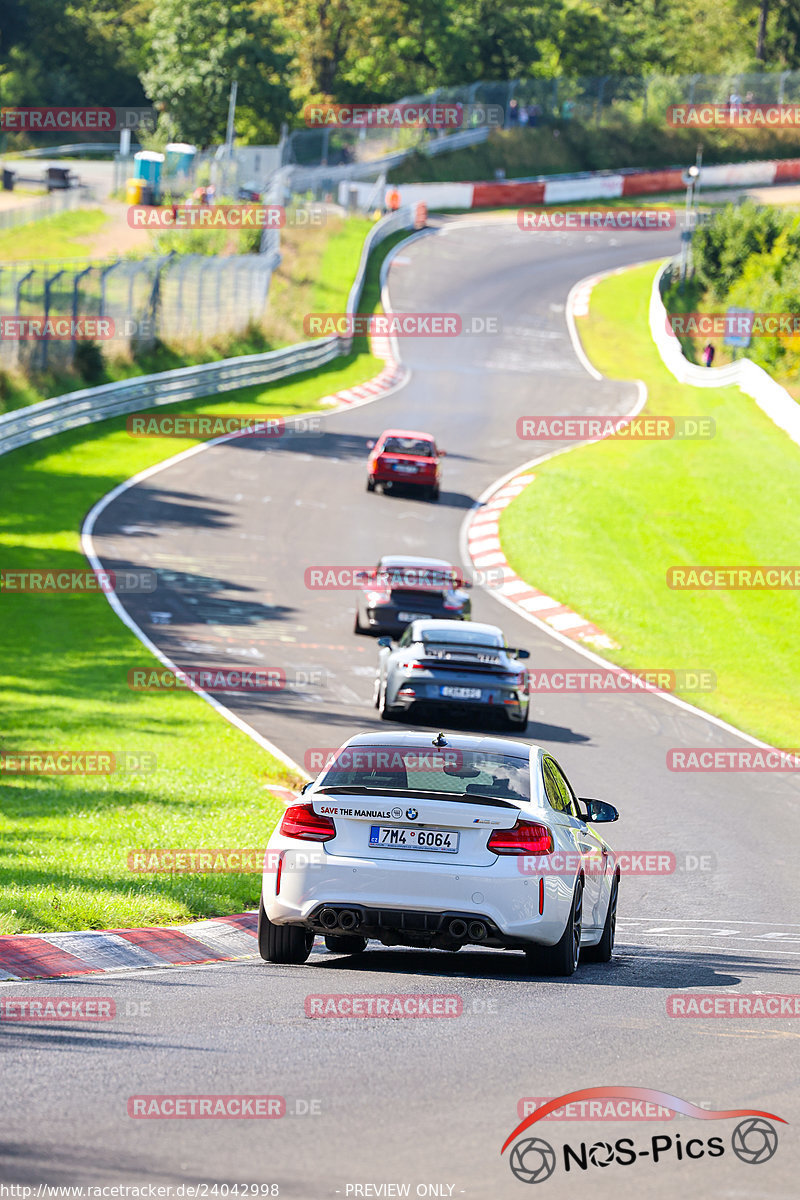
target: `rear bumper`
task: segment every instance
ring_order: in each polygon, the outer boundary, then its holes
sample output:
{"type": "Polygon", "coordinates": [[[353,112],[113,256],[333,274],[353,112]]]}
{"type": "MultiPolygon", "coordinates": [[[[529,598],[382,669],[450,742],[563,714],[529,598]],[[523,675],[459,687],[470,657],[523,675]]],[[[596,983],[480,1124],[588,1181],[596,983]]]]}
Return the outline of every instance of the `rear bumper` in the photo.
{"type": "MultiPolygon", "coordinates": [[[[553,945],[563,933],[570,907],[574,880],[559,876],[545,877],[543,913],[539,914],[539,877],[520,874],[515,860],[501,861],[490,867],[421,864],[417,866],[403,860],[333,856],[320,849],[315,855],[288,849],[283,854],[279,896],[275,895],[275,871],[264,872],[263,897],[267,917],[276,924],[301,924],[318,932],[327,931],[320,918],[323,908],[355,911],[358,920],[347,932],[364,932],[364,936],[390,940],[388,944],[441,945],[445,924],[455,917],[485,922],[488,937],[473,939],[484,944],[522,948],[527,944],[553,945]]],[[[282,849],[278,842],[271,842],[271,850],[282,849]]],[[[328,927],[327,932],[342,932],[341,928],[328,927]]]]}
{"type": "MultiPolygon", "coordinates": [[[[526,695],[520,697],[513,689],[480,685],[482,692],[489,694],[480,700],[469,700],[441,695],[441,683],[428,682],[405,676],[392,679],[392,692],[387,696],[388,704],[399,710],[408,710],[414,705],[435,707],[470,714],[505,714],[513,720],[522,721],[528,709],[529,699],[526,695]],[[414,695],[402,694],[405,688],[413,690],[414,695]]],[[[473,686],[454,681],[453,686],[473,686]]]]}
{"type": "Polygon", "coordinates": [[[468,614],[465,610],[457,611],[443,609],[427,613],[417,612],[412,604],[408,609],[399,609],[380,606],[376,608],[365,608],[365,614],[367,623],[370,629],[381,632],[402,634],[410,622],[399,620],[398,615],[399,611],[414,611],[419,619],[452,620],[463,620],[468,619],[468,614]]]}
{"type": "Polygon", "coordinates": [[[395,483],[404,485],[433,487],[438,484],[438,474],[434,471],[419,470],[412,473],[398,472],[385,468],[378,468],[371,474],[371,478],[377,483],[395,483]]]}

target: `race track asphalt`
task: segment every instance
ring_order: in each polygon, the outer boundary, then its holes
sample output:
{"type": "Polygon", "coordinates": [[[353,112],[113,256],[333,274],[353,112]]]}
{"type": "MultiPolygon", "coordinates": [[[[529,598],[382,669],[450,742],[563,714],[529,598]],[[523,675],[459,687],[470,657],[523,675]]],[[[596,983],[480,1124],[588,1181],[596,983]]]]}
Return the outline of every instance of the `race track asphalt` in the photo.
{"type": "MultiPolygon", "coordinates": [[[[786,775],[674,774],[665,764],[672,746],[741,746],[737,736],[652,694],[554,694],[535,697],[527,737],[554,752],[581,794],[606,798],[622,811],[608,838],[620,850],[674,852],[676,872],[623,879],[617,953],[611,966],[583,965],[570,981],[525,977],[521,956],[488,951],[452,954],[371,947],[361,959],[334,956],[318,943],[306,967],[273,966],[256,961],[0,986],[0,995],[113,995],[121,1016],[108,1026],[1,1023],[3,1070],[0,1178],[14,1183],[135,1184],[179,1184],[279,1184],[281,1196],[312,1198],[404,1194],[365,1186],[408,1185],[408,1194],[479,1197],[527,1195],[499,1149],[518,1121],[518,1101],[608,1084],[658,1089],[712,1109],[755,1108],[783,1116],[777,1153],[766,1164],[743,1163],[730,1147],[735,1121],[547,1121],[530,1131],[555,1147],[557,1165],[546,1195],[610,1197],[631,1184],[650,1196],[794,1196],[798,1113],[796,1021],[775,1019],[682,1020],[666,1016],[671,992],[794,992],[800,949],[798,888],[792,855],[799,789],[786,775]],[[148,1093],[265,1094],[286,1096],[287,1115],[277,1121],[145,1121],[127,1116],[127,1098],[148,1093]],[[304,1013],[307,994],[396,992],[457,994],[464,1013],[451,1019],[311,1020],[304,1013]],[[627,1137],[643,1152],[634,1164],[565,1169],[562,1148],[627,1137]],[[682,1138],[723,1136],[724,1155],[678,1159],[676,1130],[682,1138]],[[650,1138],[670,1135],[673,1143],[655,1163],[650,1138]]],[[[423,553],[459,560],[459,530],[474,500],[499,476],[558,445],[519,441],[514,426],[519,415],[626,413],[637,399],[634,384],[593,380],[576,359],[563,316],[566,296],[576,280],[628,263],[675,253],[678,235],[528,234],[507,222],[449,221],[399,252],[388,276],[393,310],[499,315],[501,335],[403,340],[399,350],[412,375],[398,391],[369,405],[324,416],[319,433],[226,443],[177,462],[120,495],[98,519],[95,542],[105,567],[157,567],[160,590],[125,602],[147,635],[180,666],[281,667],[294,686],[273,694],[223,697],[238,715],[301,764],[312,750],[336,746],[354,732],[381,727],[372,706],[375,641],[353,635],[353,593],[308,589],[306,568],[371,564],[384,552],[423,553]],[[365,492],[366,443],[394,425],[431,430],[447,451],[441,502],[365,492]]],[[[529,648],[533,667],[586,667],[586,660],[476,588],[472,616],[502,625],[511,643],[529,648]]]]}

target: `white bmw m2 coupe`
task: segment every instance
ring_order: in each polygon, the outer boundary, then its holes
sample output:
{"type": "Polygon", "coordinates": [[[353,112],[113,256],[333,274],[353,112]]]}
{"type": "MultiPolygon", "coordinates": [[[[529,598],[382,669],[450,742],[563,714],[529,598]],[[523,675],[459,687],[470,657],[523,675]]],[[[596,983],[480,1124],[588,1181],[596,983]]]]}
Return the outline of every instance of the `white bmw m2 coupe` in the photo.
{"type": "Polygon", "coordinates": [[[618,819],[617,809],[603,801],[578,798],[552,754],[537,746],[499,737],[404,732],[392,734],[360,734],[345,743],[320,775],[287,810],[271,838],[265,860],[258,934],[261,957],[272,963],[304,963],[318,934],[331,950],[351,954],[363,952],[371,938],[384,944],[456,950],[467,944],[526,952],[531,972],[569,976],[582,958],[606,963],[613,955],[619,874],[615,855],[593,826],[618,819]]]}

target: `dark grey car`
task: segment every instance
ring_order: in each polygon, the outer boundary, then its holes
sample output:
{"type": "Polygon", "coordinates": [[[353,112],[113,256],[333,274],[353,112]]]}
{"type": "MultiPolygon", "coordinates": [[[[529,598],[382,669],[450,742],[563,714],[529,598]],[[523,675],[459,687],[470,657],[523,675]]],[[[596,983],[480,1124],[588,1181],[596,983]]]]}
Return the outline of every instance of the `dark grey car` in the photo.
{"type": "Polygon", "coordinates": [[[474,622],[460,623],[437,620],[414,620],[394,645],[389,637],[379,639],[379,660],[374,699],[382,719],[400,718],[414,710],[433,708],[503,720],[516,729],[523,730],[527,727],[529,703],[527,672],[517,660],[529,658],[528,651],[508,647],[501,630],[496,626],[474,622]]]}
{"type": "Polygon", "coordinates": [[[469,620],[471,610],[470,599],[466,589],[470,586],[454,566],[442,559],[400,555],[384,555],[365,581],[362,591],[358,594],[354,629],[357,634],[371,633],[399,636],[412,620],[424,618],[436,618],[450,620],[469,620]]]}

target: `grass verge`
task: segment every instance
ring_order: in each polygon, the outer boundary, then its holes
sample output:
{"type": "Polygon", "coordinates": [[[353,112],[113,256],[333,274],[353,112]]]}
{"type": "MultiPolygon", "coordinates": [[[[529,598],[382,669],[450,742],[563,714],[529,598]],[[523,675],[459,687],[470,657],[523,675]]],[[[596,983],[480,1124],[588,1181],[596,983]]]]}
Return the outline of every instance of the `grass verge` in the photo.
{"type": "MultiPolygon", "coordinates": [[[[26,596],[0,592],[0,650],[4,667],[0,690],[0,709],[11,716],[0,738],[1,750],[103,750],[156,757],[156,771],[92,777],[3,776],[0,818],[0,933],[167,923],[239,911],[257,904],[260,883],[258,874],[133,875],[127,868],[128,853],[145,847],[263,847],[282,807],[267,785],[299,782],[283,764],[268,755],[191,693],[133,693],[125,684],[128,669],[152,665],[153,660],[116,617],[103,596],[26,596]]],[[[123,417],[26,447],[3,458],[4,495],[9,499],[0,518],[0,565],[6,569],[86,569],[78,534],[86,513],[99,497],[133,474],[194,444],[193,440],[148,441],[128,438],[123,417]]],[[[179,406],[181,412],[291,414],[315,410],[320,396],[367,379],[382,367],[359,339],[350,355],[300,377],[179,406]]],[[[371,312],[377,305],[380,262],[403,234],[382,245],[371,258],[362,309],[371,312]]],[[[337,304],[349,283],[337,279],[327,285],[337,304]]]]}
{"type": "Polygon", "coordinates": [[[668,566],[796,563],[800,531],[796,494],[800,449],[736,388],[708,390],[679,385],[664,367],[649,335],[647,312],[654,267],[650,264],[601,281],[592,293],[589,317],[578,319],[579,332],[589,358],[607,377],[643,379],[648,389],[647,411],[659,415],[709,415],[717,424],[714,438],[689,442],[608,440],[571,451],[537,468],[535,481],[505,510],[499,529],[508,561],[518,574],[595,622],[622,647],[605,655],[627,668],[703,667],[716,673],[715,691],[684,696],[692,703],[775,745],[795,746],[800,683],[796,669],[800,648],[800,596],[797,592],[749,591],[692,592],[671,590],[665,583],[668,566]]]}
{"type": "Polygon", "coordinates": [[[86,240],[99,232],[109,221],[108,217],[99,207],[66,212],[0,232],[0,260],[7,262],[25,261],[31,259],[52,259],[84,257],[88,254],[86,240]],[[46,248],[46,256],[41,252],[46,248]]]}
{"type": "MultiPolygon", "coordinates": [[[[227,334],[174,346],[159,342],[153,348],[140,350],[133,358],[101,359],[98,370],[96,355],[88,359],[92,369],[51,372],[28,376],[18,372],[0,372],[0,413],[16,410],[41,400],[83,388],[235,356],[262,353],[307,339],[303,329],[304,314],[316,311],[343,311],[364,240],[373,222],[360,217],[343,218],[328,213],[325,225],[308,227],[288,225],[281,232],[281,262],[271,281],[268,305],[262,321],[237,334],[227,334]]],[[[27,228],[37,231],[39,257],[44,244],[53,258],[62,252],[41,239],[46,220],[27,228]]],[[[51,219],[56,222],[86,216],[81,210],[51,219]]],[[[6,257],[0,242],[0,260],[6,257]]],[[[101,221],[108,219],[100,212],[101,221]]]]}

